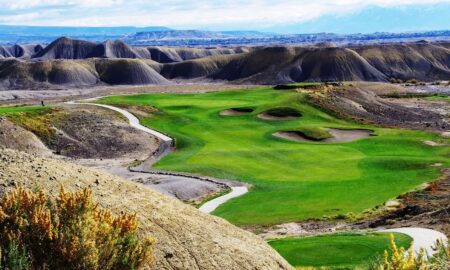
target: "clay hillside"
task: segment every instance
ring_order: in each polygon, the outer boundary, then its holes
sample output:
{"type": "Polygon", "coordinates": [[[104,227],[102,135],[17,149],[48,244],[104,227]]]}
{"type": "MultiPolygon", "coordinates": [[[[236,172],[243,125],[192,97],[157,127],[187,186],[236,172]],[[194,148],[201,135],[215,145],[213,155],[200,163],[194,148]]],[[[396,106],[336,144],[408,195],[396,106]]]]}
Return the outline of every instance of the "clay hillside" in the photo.
{"type": "Polygon", "coordinates": [[[35,45],[20,45],[0,47],[0,89],[25,89],[75,87],[86,87],[100,85],[118,85],[169,84],[174,81],[186,80],[205,81],[217,80],[242,84],[280,84],[305,81],[387,81],[391,78],[404,80],[415,79],[422,81],[447,80],[450,78],[450,51],[448,43],[435,43],[419,42],[406,44],[384,45],[370,45],[346,47],[338,47],[330,43],[313,46],[279,46],[216,48],[192,48],[132,47],[121,41],[109,41],[98,43],[66,38],[59,38],[47,46],[35,45]]]}
{"type": "Polygon", "coordinates": [[[196,209],[181,202],[144,187],[103,172],[56,160],[42,158],[16,151],[1,149],[0,154],[0,190],[1,194],[19,185],[30,188],[38,186],[48,191],[50,195],[58,194],[59,186],[64,185],[68,191],[74,192],[84,188],[92,189],[94,198],[102,207],[110,209],[117,214],[124,212],[136,213],[139,220],[141,233],[150,234],[158,240],[154,249],[155,261],[151,269],[286,269],[292,269],[287,262],[274,251],[258,236],[235,227],[224,220],[200,212],[196,209]]]}

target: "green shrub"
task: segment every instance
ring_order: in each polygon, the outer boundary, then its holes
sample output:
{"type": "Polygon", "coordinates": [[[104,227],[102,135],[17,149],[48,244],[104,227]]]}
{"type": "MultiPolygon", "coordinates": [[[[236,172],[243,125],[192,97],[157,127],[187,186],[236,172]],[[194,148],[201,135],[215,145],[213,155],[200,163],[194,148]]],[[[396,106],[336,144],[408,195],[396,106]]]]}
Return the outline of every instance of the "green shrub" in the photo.
{"type": "Polygon", "coordinates": [[[153,240],[147,237],[142,240],[138,239],[137,233],[138,223],[135,215],[125,214],[116,217],[109,211],[100,209],[92,200],[91,191],[87,189],[77,193],[66,193],[62,187],[56,200],[49,199],[43,191],[35,192],[19,187],[12,191],[3,195],[0,201],[0,250],[3,255],[0,260],[3,267],[10,269],[114,269],[139,269],[152,262],[152,248],[153,240]]]}
{"type": "Polygon", "coordinates": [[[407,80],[406,83],[409,84],[415,85],[419,83],[418,82],[416,79],[409,79],[411,80],[407,80]]]}
{"type": "Polygon", "coordinates": [[[308,139],[312,140],[316,140],[318,141],[333,137],[332,136],[331,133],[327,130],[323,128],[315,127],[306,127],[299,129],[297,132],[301,133],[302,136],[308,139]]]}
{"type": "MultiPolygon", "coordinates": [[[[28,257],[24,249],[21,249],[18,245],[18,244],[13,241],[11,241],[8,248],[5,251],[4,264],[0,264],[0,267],[3,269],[4,268],[11,270],[25,270],[29,269],[30,266],[28,261],[28,257]],[[3,265],[5,266],[1,267],[3,265]]],[[[0,255],[0,262],[2,261],[0,255]]]]}

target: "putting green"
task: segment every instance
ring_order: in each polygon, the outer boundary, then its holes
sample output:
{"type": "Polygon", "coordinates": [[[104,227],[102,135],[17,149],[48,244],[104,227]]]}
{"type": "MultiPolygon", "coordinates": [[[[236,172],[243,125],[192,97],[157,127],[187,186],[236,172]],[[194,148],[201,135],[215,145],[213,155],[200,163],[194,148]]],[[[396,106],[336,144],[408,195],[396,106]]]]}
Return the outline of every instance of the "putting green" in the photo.
{"type": "Polygon", "coordinates": [[[450,149],[446,147],[433,147],[422,144],[424,140],[442,141],[438,134],[407,130],[374,128],[339,119],[309,104],[307,95],[293,91],[278,91],[268,87],[250,90],[215,92],[199,94],[149,94],[130,96],[106,97],[99,102],[120,106],[139,105],[157,107],[159,112],[141,119],[142,124],[168,134],[176,139],[176,151],[154,165],[159,169],[189,172],[222,178],[244,181],[254,185],[250,192],[219,207],[214,214],[225,218],[235,224],[272,224],[341,215],[351,212],[358,213],[382,203],[437,177],[440,169],[429,165],[440,162],[446,166],[450,164],[450,149]],[[326,127],[343,128],[372,128],[377,136],[346,143],[297,142],[274,137],[272,133],[281,130],[307,130],[326,127]],[[257,115],[267,110],[280,107],[288,107],[298,110],[302,116],[295,119],[278,121],[258,119],[257,115]],[[253,112],[241,115],[221,116],[222,111],[238,107],[254,108],[253,112]]]}
{"type": "MultiPolygon", "coordinates": [[[[351,269],[367,266],[368,262],[372,259],[383,254],[384,250],[389,250],[390,240],[388,233],[343,233],[308,237],[287,238],[278,240],[272,240],[267,242],[292,265],[296,267],[331,267],[351,269]]],[[[397,246],[407,249],[410,247],[412,240],[408,235],[398,234],[394,234],[397,246]]]]}

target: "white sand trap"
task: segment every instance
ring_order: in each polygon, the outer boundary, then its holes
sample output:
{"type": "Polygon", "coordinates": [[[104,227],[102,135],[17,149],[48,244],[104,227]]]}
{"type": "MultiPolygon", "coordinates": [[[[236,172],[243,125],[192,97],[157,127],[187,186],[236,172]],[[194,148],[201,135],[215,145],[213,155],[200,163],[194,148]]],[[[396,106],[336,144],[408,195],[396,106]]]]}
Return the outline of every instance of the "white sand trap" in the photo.
{"type": "Polygon", "coordinates": [[[219,114],[222,116],[234,116],[247,114],[253,112],[254,110],[250,108],[231,108],[233,109],[228,109],[220,112],[219,114]]]}
{"type": "Polygon", "coordinates": [[[341,129],[327,128],[333,137],[321,140],[314,140],[304,137],[300,132],[294,131],[281,131],[273,133],[273,136],[293,141],[312,142],[339,143],[340,142],[349,142],[368,137],[373,136],[373,130],[357,129],[341,129]]]}
{"type": "Polygon", "coordinates": [[[373,136],[373,132],[372,130],[360,129],[341,129],[327,128],[327,129],[331,134],[334,137],[323,140],[326,142],[349,142],[368,137],[373,136]]]}
{"type": "Polygon", "coordinates": [[[307,139],[298,132],[292,131],[279,131],[272,134],[272,135],[276,137],[285,139],[293,141],[313,142],[318,142],[313,140],[307,139]]]}
{"type": "Polygon", "coordinates": [[[438,146],[444,146],[447,145],[443,143],[439,143],[434,141],[424,141],[423,143],[426,145],[435,147],[438,146]]]}

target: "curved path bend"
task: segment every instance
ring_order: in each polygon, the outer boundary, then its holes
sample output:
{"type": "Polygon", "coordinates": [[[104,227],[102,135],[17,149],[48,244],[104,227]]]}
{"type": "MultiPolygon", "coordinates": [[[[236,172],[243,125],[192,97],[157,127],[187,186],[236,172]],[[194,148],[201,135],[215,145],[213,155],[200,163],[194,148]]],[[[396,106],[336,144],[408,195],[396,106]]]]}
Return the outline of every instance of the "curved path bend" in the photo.
{"type": "Polygon", "coordinates": [[[436,251],[434,250],[437,240],[445,242],[443,243],[448,243],[448,238],[442,233],[438,231],[430,229],[425,228],[411,227],[404,227],[402,228],[397,228],[382,230],[379,232],[391,232],[402,233],[407,235],[413,238],[413,247],[416,254],[418,254],[422,248],[425,249],[427,256],[432,256],[436,251]]]}
{"type": "Polygon", "coordinates": [[[245,186],[241,186],[237,187],[231,186],[232,191],[222,196],[220,196],[205,203],[199,208],[199,210],[205,213],[210,213],[214,211],[217,207],[231,199],[241,196],[248,192],[248,188],[245,186]]]}
{"type": "MultiPolygon", "coordinates": [[[[96,103],[78,102],[73,101],[65,102],[65,103],[71,105],[89,105],[101,107],[109,109],[117,112],[121,114],[128,119],[131,126],[142,131],[150,134],[158,138],[166,145],[168,144],[173,145],[174,141],[173,139],[155,130],[146,127],[140,124],[139,119],[131,113],[123,109],[114,106],[96,103]]],[[[202,212],[206,213],[210,213],[222,204],[232,199],[243,195],[248,192],[248,188],[245,186],[233,186],[229,185],[231,192],[211,200],[203,204],[199,209],[202,212]]],[[[168,153],[168,151],[161,151],[160,155],[164,155],[168,153]]],[[[99,98],[91,99],[89,100],[94,100],[99,98]]],[[[191,177],[187,175],[186,177],[191,177]]]]}

